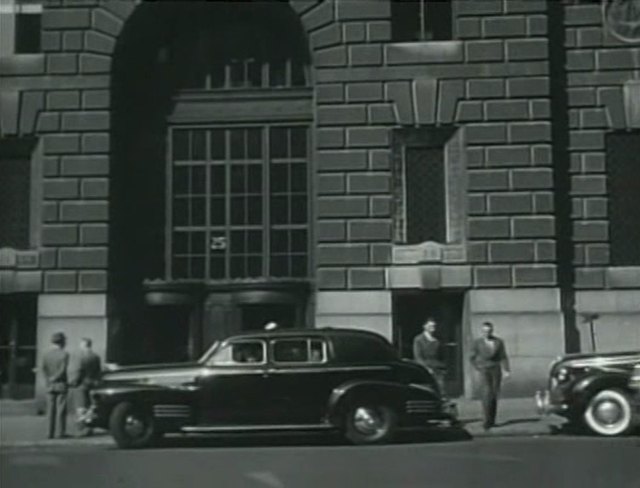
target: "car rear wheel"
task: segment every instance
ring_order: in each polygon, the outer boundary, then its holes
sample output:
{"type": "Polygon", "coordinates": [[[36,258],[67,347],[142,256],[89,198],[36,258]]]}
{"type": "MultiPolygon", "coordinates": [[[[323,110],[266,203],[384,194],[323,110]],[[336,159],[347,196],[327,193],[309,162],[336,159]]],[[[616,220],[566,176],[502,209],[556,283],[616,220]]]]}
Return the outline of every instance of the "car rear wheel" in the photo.
{"type": "Polygon", "coordinates": [[[632,428],[633,422],[632,408],[628,396],[622,391],[615,389],[606,389],[595,394],[590,400],[584,412],[583,419],[586,426],[593,432],[600,435],[609,436],[618,436],[626,433],[632,428]]]}
{"type": "Polygon", "coordinates": [[[157,433],[152,416],[147,410],[128,402],[124,402],[117,405],[112,411],[109,424],[110,432],[117,444],[121,448],[141,448],[151,446],[157,439],[157,433]]]}
{"type": "Polygon", "coordinates": [[[354,405],[347,410],[344,425],[346,438],[355,444],[369,444],[384,443],[390,441],[394,434],[397,422],[397,418],[395,412],[390,407],[382,405],[366,404],[359,403],[354,405]]]}

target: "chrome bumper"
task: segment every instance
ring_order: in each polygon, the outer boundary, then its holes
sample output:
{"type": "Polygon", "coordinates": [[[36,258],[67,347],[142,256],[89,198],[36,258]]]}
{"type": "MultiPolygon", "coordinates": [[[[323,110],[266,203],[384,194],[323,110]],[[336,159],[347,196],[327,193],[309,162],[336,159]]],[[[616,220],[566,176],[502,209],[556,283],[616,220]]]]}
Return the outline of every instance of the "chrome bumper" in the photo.
{"type": "Polygon", "coordinates": [[[442,406],[442,409],[444,413],[454,420],[458,420],[459,414],[458,408],[456,403],[452,401],[445,401],[442,406]]]}
{"type": "Polygon", "coordinates": [[[550,393],[548,390],[538,390],[535,395],[535,402],[536,410],[539,415],[561,414],[568,410],[568,405],[564,404],[560,404],[552,403],[550,393]]]}
{"type": "Polygon", "coordinates": [[[91,405],[78,420],[78,422],[88,427],[94,426],[96,420],[98,416],[97,417],[96,407],[93,405],[91,405]]]}

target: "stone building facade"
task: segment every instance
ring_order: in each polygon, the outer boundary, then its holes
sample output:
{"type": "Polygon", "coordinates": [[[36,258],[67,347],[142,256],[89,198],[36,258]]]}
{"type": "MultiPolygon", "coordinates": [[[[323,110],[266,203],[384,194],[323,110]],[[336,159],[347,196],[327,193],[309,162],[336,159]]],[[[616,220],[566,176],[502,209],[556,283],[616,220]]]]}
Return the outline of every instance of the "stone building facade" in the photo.
{"type": "Polygon", "coordinates": [[[62,330],[73,340],[92,336],[97,350],[119,363],[195,359],[210,341],[275,320],[286,326],[352,326],[377,331],[392,340],[406,357],[411,355],[411,341],[428,315],[437,319],[449,366],[449,388],[453,395],[472,395],[475,382],[467,360],[470,342],[482,321],[491,320],[508,345],[513,371],[506,395],[527,395],[544,384],[550,360],[567,351],[640,349],[640,220],[633,211],[640,203],[640,167],[634,156],[640,148],[640,37],[633,23],[620,22],[632,1],[456,0],[449,2],[414,2],[415,12],[401,12],[392,0],[296,0],[267,3],[221,3],[49,0],[43,3],[13,0],[2,3],[3,36],[14,36],[0,56],[1,135],[0,152],[0,295],[4,380],[18,396],[33,389],[29,372],[54,331],[62,330]],[[18,14],[40,15],[40,50],[18,53],[18,14]]]}

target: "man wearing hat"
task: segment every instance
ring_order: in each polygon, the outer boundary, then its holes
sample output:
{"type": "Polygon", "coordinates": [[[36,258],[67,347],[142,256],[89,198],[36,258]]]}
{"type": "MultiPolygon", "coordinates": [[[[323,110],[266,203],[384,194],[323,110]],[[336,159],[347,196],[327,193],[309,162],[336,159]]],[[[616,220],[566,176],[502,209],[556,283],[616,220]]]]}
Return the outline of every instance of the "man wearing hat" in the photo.
{"type": "Polygon", "coordinates": [[[43,355],[42,370],[44,377],[47,390],[47,412],[49,423],[49,431],[48,436],[50,439],[55,437],[57,424],[60,438],[66,437],[67,399],[68,384],[67,377],[67,371],[69,360],[69,354],[65,351],[66,337],[62,332],[54,333],[51,340],[53,347],[43,355]]]}

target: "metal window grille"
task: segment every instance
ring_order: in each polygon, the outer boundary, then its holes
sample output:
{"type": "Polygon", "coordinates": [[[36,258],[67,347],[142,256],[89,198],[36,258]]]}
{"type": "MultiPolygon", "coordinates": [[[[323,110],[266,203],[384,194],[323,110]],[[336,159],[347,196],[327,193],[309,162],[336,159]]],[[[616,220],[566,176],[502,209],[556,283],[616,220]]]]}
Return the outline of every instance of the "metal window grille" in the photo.
{"type": "Polygon", "coordinates": [[[28,249],[30,242],[30,205],[31,165],[29,159],[1,159],[0,165],[0,247],[9,247],[17,249],[28,249]]]}
{"type": "Polygon", "coordinates": [[[610,134],[607,138],[607,163],[609,203],[610,238],[610,257],[612,265],[640,265],[640,218],[637,213],[640,208],[640,164],[638,164],[638,154],[640,154],[640,131],[628,133],[610,134]]]}
{"type": "Polygon", "coordinates": [[[415,244],[428,241],[446,243],[446,208],[445,189],[444,156],[442,148],[409,147],[405,149],[404,174],[406,225],[406,244],[415,244]]]}

